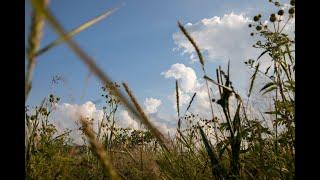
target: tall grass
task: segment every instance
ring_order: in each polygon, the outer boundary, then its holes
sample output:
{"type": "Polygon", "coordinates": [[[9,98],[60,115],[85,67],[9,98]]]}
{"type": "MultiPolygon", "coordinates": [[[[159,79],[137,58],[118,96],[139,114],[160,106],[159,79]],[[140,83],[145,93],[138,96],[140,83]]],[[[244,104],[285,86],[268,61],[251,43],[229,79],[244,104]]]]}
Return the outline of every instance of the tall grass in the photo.
{"type": "MultiPolygon", "coordinates": [[[[295,42],[282,31],[294,15],[294,1],[290,2],[290,10],[286,12],[287,16],[279,9],[277,16],[272,13],[269,18],[270,23],[274,29],[264,25],[261,15],[256,15],[249,27],[255,28],[253,35],[259,35],[264,41],[258,40],[254,47],[262,49],[261,55],[255,60],[251,60],[245,62],[252,71],[252,75],[247,96],[248,100],[247,105],[243,101],[243,97],[234,89],[230,76],[230,60],[225,72],[220,66],[216,69],[216,78],[209,77],[205,69],[205,62],[200,47],[182,24],[178,22],[178,27],[193,47],[198,56],[206,86],[212,118],[207,119],[193,113],[190,108],[197,97],[195,91],[185,111],[181,110],[180,94],[178,81],[175,82],[176,100],[176,107],[178,119],[177,135],[170,138],[164,135],[152,122],[138,102],[127,83],[122,83],[124,89],[128,96],[124,95],[120,90],[120,86],[115,83],[96,65],[94,60],[72,40],[73,36],[109,15],[112,11],[108,11],[67,33],[55,18],[46,6],[47,1],[30,0],[34,10],[32,18],[27,54],[29,63],[26,75],[26,99],[31,87],[32,72],[34,68],[36,54],[46,53],[60,43],[65,42],[94,75],[104,83],[103,92],[107,102],[104,109],[104,118],[98,125],[98,131],[94,132],[88,121],[81,119],[83,136],[88,138],[89,146],[85,140],[83,145],[75,145],[70,138],[70,131],[58,132],[56,126],[49,121],[54,105],[61,100],[52,94],[37,107],[33,108],[26,106],[26,179],[137,179],[269,179],[295,179],[295,123],[294,104],[295,82],[294,72],[295,61],[292,46],[295,42]],[[263,113],[262,118],[266,116],[273,117],[270,121],[272,127],[263,125],[260,118],[254,115],[248,116],[248,101],[257,87],[262,95],[269,94],[273,97],[271,110],[263,113]],[[136,130],[128,128],[122,128],[117,125],[116,113],[119,106],[123,106],[140,121],[143,126],[143,130],[136,130]],[[59,34],[59,39],[41,49],[40,43],[44,20],[59,34]],[[261,69],[261,56],[267,56],[273,62],[264,73],[261,69]],[[209,83],[217,88],[220,96],[217,101],[213,101],[209,88],[209,83]],[[261,76],[268,77],[263,87],[258,87],[255,81],[261,76]],[[215,114],[218,110],[222,112],[221,117],[215,114]],[[214,109],[213,102],[217,105],[214,109]]],[[[280,8],[279,3],[274,4],[280,8]]]]}

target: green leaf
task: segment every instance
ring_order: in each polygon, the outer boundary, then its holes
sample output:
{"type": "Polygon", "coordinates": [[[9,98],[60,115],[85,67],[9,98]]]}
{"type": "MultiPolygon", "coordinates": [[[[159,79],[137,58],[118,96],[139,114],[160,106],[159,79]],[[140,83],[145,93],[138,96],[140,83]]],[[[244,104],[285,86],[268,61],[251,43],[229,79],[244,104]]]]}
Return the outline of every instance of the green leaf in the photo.
{"type": "Polygon", "coordinates": [[[264,87],[263,85],[263,89],[262,87],[260,91],[261,92],[266,89],[273,85],[275,85],[275,83],[274,82],[271,82],[267,83],[264,87]]]}
{"type": "Polygon", "coordinates": [[[277,89],[277,86],[273,86],[271,87],[265,91],[262,95],[266,95],[265,94],[274,90],[277,89]]]}

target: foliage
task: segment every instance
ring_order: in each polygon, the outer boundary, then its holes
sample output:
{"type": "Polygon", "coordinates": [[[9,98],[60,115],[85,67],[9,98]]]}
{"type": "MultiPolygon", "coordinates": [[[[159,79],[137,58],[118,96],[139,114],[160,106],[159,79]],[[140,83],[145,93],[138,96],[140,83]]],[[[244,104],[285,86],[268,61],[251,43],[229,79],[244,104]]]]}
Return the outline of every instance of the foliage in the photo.
{"type": "MultiPolygon", "coordinates": [[[[54,95],[47,96],[39,106],[33,107],[26,106],[25,115],[26,130],[25,151],[25,159],[26,179],[108,179],[119,176],[123,179],[284,179],[295,179],[295,103],[294,99],[295,91],[295,75],[294,40],[284,32],[287,25],[294,17],[295,3],[291,0],[288,12],[283,11],[280,3],[271,1],[279,10],[276,14],[272,13],[268,18],[269,23],[265,24],[260,14],[253,17],[253,23],[248,25],[255,30],[250,35],[258,38],[253,47],[261,49],[261,53],[256,60],[250,59],[244,63],[254,71],[250,80],[248,96],[245,98],[249,99],[257,87],[262,98],[268,95],[272,103],[272,108],[260,116],[255,116],[249,113],[248,105],[233,86],[230,77],[230,63],[225,71],[220,67],[216,69],[216,76],[215,80],[206,74],[204,59],[196,42],[184,27],[179,23],[179,28],[193,46],[197,53],[207,87],[210,82],[218,88],[220,98],[216,101],[212,99],[213,96],[208,89],[208,100],[213,111],[213,103],[222,112],[222,116],[215,116],[212,110],[212,117],[208,119],[199,116],[189,110],[196,96],[196,91],[184,112],[179,104],[179,86],[176,80],[177,115],[178,115],[176,135],[167,142],[163,135],[151,123],[125,83],[124,86],[134,105],[130,107],[119,93],[120,86],[116,83],[105,83],[101,95],[105,101],[103,109],[103,118],[98,124],[96,133],[89,125],[96,119],[85,121],[88,125],[82,124],[78,129],[83,132],[84,144],[75,144],[70,137],[71,131],[58,129],[51,121],[51,115],[60,99],[54,95]],[[138,112],[142,118],[141,129],[122,128],[118,126],[117,110],[122,106],[127,107],[134,113],[138,112]],[[259,76],[267,79],[261,87],[255,84],[259,76]],[[270,65],[263,69],[265,59],[270,60],[270,65]]],[[[30,84],[25,90],[29,93],[30,84]]],[[[33,53],[39,48],[33,48],[33,53]]]]}

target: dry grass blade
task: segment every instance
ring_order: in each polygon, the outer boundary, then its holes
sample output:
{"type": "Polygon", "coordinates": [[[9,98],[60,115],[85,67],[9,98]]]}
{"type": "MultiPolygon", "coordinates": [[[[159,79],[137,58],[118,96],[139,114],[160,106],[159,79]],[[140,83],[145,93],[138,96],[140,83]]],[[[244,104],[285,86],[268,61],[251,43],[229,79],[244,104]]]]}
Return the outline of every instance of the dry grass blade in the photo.
{"type": "MultiPolygon", "coordinates": [[[[224,89],[233,93],[234,93],[235,97],[242,102],[242,99],[240,95],[236,92],[234,91],[236,90],[232,89],[231,88],[224,85],[218,83],[209,77],[205,75],[204,78],[205,79],[214,84],[222,88],[223,89],[224,89]]],[[[223,94],[222,92],[221,96],[223,94]]],[[[222,81],[221,79],[220,81],[222,81]]]]}
{"type": "MultiPolygon", "coordinates": [[[[88,21],[77,27],[68,33],[66,34],[67,38],[71,38],[84,30],[90,27],[104,19],[110,15],[117,10],[117,8],[113,8],[115,9],[108,10],[100,15],[88,21]]],[[[46,52],[52,48],[64,42],[65,40],[62,38],[60,38],[50,43],[43,48],[36,52],[35,55],[36,56],[38,56],[46,52]]]]}
{"type": "MultiPolygon", "coordinates": [[[[30,0],[34,8],[38,11],[44,15],[49,23],[54,29],[66,42],[69,47],[87,66],[90,71],[95,75],[105,84],[107,84],[111,86],[111,88],[108,88],[110,93],[119,98],[119,99],[127,109],[133,113],[133,115],[140,119],[143,124],[148,128],[152,127],[154,126],[150,126],[150,123],[147,118],[142,116],[142,114],[137,111],[134,106],[132,106],[124,95],[115,87],[112,84],[113,81],[96,65],[94,60],[89,56],[71,39],[67,39],[67,35],[62,27],[59,23],[50,12],[50,11],[40,6],[38,1],[36,0],[30,0]]],[[[163,138],[158,140],[163,142],[164,137],[160,132],[154,128],[150,131],[153,133],[158,132],[158,134],[153,134],[157,139],[161,134],[163,138]]],[[[168,147],[167,146],[163,144],[166,149],[168,147]]]]}
{"type": "MultiPolygon", "coordinates": [[[[27,53],[28,62],[26,75],[25,82],[25,102],[31,89],[32,77],[33,71],[35,67],[35,59],[34,55],[39,48],[40,46],[40,42],[42,38],[43,34],[43,30],[45,22],[45,19],[42,14],[37,11],[33,10],[32,15],[31,24],[28,42],[27,53]]],[[[39,6],[43,8],[47,5],[49,1],[47,0],[42,0],[38,2],[39,6]]]]}
{"type": "Polygon", "coordinates": [[[176,79],[176,103],[177,107],[178,119],[180,117],[180,113],[179,102],[179,91],[178,87],[179,89],[178,85],[178,81],[176,79]]]}
{"type": "Polygon", "coordinates": [[[216,82],[212,79],[209,77],[205,75],[204,78],[205,79],[216,85],[225,89],[229,91],[234,92],[231,88],[224,85],[220,84],[216,82]]]}
{"type": "Polygon", "coordinates": [[[123,87],[124,85],[125,90],[129,96],[134,105],[142,118],[141,117],[142,122],[151,132],[159,141],[159,142],[168,152],[169,148],[169,142],[161,132],[157,129],[154,126],[150,121],[146,114],[145,114],[143,110],[139,104],[126,83],[122,83],[123,87]]]}
{"type": "Polygon", "coordinates": [[[94,153],[95,153],[102,165],[105,170],[112,180],[118,180],[120,179],[118,175],[112,166],[112,165],[105,150],[104,151],[103,145],[99,143],[96,139],[95,135],[92,130],[89,126],[89,123],[83,118],[80,119],[80,120],[83,127],[83,131],[87,137],[94,153]]]}
{"type": "Polygon", "coordinates": [[[181,24],[182,23],[178,22],[178,25],[180,29],[190,42],[192,44],[196,51],[199,58],[199,60],[202,66],[203,71],[204,69],[204,60],[200,51],[200,50],[193,39],[186,30],[181,24]]]}

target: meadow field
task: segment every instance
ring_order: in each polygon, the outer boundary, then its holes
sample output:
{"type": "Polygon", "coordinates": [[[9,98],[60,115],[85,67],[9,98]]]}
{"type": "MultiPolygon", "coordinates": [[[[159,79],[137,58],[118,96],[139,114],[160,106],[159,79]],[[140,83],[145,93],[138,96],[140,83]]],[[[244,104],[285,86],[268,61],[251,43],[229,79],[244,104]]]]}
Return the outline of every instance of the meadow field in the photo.
{"type": "Polygon", "coordinates": [[[25,167],[26,179],[295,179],[295,62],[294,37],[285,31],[288,25],[295,19],[295,0],[285,2],[269,1],[278,11],[270,12],[268,17],[258,14],[252,17],[247,28],[252,32],[245,37],[256,41],[246,49],[261,49],[259,56],[241,60],[246,65],[251,77],[246,80],[249,84],[244,94],[235,88],[238,82],[233,80],[229,74],[239,70],[229,61],[226,66],[219,66],[215,69],[207,68],[207,60],[201,46],[189,31],[188,26],[180,22],[173,24],[193,51],[196,65],[200,67],[200,71],[197,75],[203,80],[204,96],[207,102],[203,104],[208,110],[209,118],[203,117],[198,112],[202,109],[195,109],[194,104],[200,93],[194,90],[187,103],[182,102],[184,84],[177,80],[173,81],[176,118],[169,120],[176,125],[170,135],[158,128],[127,82],[116,82],[96,63],[96,59],[79,46],[73,38],[89,27],[94,28],[94,24],[113,14],[117,9],[113,8],[68,32],[63,27],[50,10],[50,2],[46,0],[31,0],[26,2],[32,7],[32,12],[26,49],[25,108],[25,167]],[[103,117],[100,121],[90,117],[80,116],[77,122],[79,134],[82,144],[75,143],[71,135],[74,130],[58,128],[51,119],[57,105],[64,100],[57,94],[48,93],[41,103],[35,106],[28,105],[27,101],[33,89],[33,73],[37,68],[37,58],[53,50],[61,44],[65,44],[94,76],[103,84],[100,95],[103,100],[103,117]],[[141,128],[122,127],[119,123],[123,120],[118,115],[120,107],[124,109],[140,124],[141,128]],[[58,34],[58,39],[45,46],[41,43],[45,26],[58,34]],[[263,99],[270,105],[266,111],[258,111],[260,104],[252,103],[253,96],[263,99]]]}

